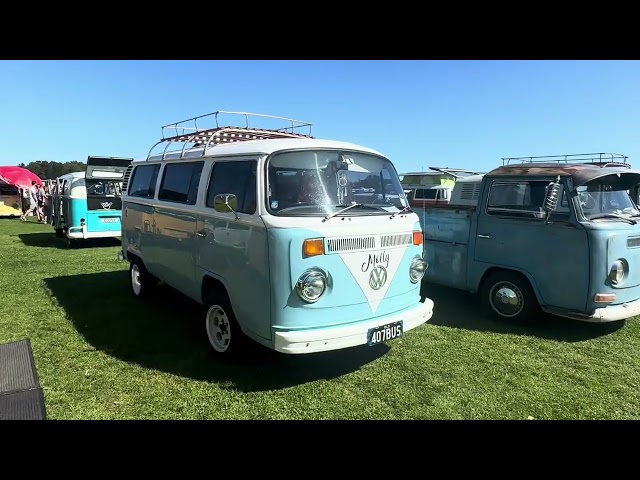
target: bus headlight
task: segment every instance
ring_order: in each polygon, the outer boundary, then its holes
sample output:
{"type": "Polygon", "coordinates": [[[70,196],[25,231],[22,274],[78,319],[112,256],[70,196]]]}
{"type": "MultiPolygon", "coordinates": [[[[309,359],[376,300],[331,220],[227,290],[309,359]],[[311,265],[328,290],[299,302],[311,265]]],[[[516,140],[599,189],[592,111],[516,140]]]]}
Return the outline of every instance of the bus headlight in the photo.
{"type": "Polygon", "coordinates": [[[318,269],[309,269],[300,276],[295,286],[298,296],[304,301],[310,303],[314,303],[319,300],[326,290],[327,284],[327,277],[325,273],[318,269]]]}
{"type": "Polygon", "coordinates": [[[612,284],[615,285],[621,284],[628,274],[629,270],[628,262],[624,259],[617,259],[613,264],[610,271],[609,278],[612,284]]]}
{"type": "Polygon", "coordinates": [[[412,283],[418,283],[423,277],[425,272],[429,265],[419,256],[413,257],[410,267],[409,275],[412,283]]]}

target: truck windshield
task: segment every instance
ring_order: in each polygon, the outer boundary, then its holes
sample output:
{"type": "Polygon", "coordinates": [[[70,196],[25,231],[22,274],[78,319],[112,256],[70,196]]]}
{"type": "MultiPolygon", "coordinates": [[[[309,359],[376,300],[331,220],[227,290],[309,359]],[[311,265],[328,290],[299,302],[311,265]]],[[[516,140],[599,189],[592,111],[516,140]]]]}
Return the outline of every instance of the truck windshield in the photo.
{"type": "Polygon", "coordinates": [[[616,216],[629,217],[640,216],[640,213],[626,190],[617,189],[616,185],[596,183],[591,183],[577,188],[577,196],[585,218],[589,220],[596,219],[615,219],[616,216]]]}
{"type": "Polygon", "coordinates": [[[267,207],[271,213],[278,215],[319,215],[329,214],[354,203],[362,208],[351,208],[343,215],[372,215],[399,211],[409,205],[396,171],[391,162],[381,157],[364,153],[329,150],[302,150],[275,154],[268,163],[267,170],[268,180],[267,207]]]}

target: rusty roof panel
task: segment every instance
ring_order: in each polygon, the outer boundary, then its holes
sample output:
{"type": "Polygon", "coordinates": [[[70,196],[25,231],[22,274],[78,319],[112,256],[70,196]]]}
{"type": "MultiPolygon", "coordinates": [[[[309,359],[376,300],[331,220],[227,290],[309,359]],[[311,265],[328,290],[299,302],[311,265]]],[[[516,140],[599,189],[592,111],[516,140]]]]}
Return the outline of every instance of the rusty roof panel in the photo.
{"type": "Polygon", "coordinates": [[[622,166],[601,166],[594,164],[560,164],[556,163],[542,164],[528,164],[504,165],[489,172],[484,176],[491,177],[509,177],[513,176],[546,177],[571,177],[573,181],[574,186],[582,185],[592,180],[611,175],[627,174],[629,176],[635,175],[640,177],[640,170],[631,169],[628,165],[622,166]]]}

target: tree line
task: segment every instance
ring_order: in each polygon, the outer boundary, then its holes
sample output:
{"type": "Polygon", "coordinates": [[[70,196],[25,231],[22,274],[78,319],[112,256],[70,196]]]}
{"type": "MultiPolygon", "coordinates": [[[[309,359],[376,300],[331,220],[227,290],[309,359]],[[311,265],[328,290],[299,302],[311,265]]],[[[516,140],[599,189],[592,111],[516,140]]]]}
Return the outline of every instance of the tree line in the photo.
{"type": "Polygon", "coordinates": [[[42,179],[54,179],[62,175],[74,172],[86,171],[86,163],[75,161],[68,162],[44,161],[35,161],[27,164],[21,163],[17,165],[32,172],[42,179]]]}

